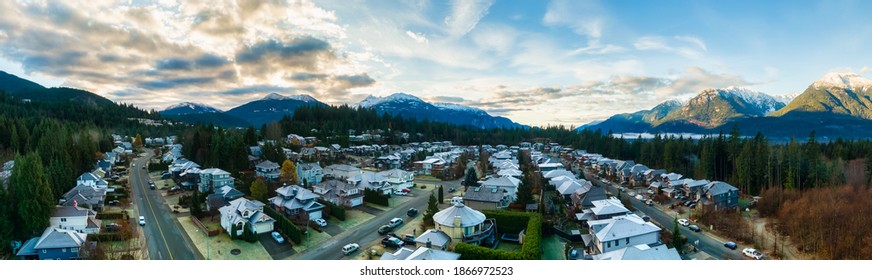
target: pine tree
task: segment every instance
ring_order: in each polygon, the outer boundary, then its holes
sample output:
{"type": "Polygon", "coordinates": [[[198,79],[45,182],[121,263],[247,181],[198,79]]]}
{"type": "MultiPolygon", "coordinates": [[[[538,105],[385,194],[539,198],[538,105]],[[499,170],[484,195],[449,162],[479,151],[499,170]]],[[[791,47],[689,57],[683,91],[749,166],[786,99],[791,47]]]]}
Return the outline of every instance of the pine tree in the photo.
{"type": "MultiPolygon", "coordinates": [[[[528,182],[520,185],[517,191],[515,203],[522,204],[527,205],[525,204],[530,204],[535,202],[532,191],[532,182],[528,182]]],[[[535,180],[535,178],[531,178],[531,180],[535,180]]]]}
{"type": "Polygon", "coordinates": [[[427,210],[423,216],[423,220],[426,225],[434,225],[433,216],[439,211],[438,207],[437,198],[433,195],[435,194],[431,193],[428,203],[428,207],[427,210]]]}
{"type": "Polygon", "coordinates": [[[49,218],[53,209],[55,204],[55,200],[46,178],[42,164],[37,154],[27,154],[29,155],[20,156],[15,159],[15,165],[9,180],[9,188],[11,197],[12,207],[16,212],[13,218],[13,224],[17,225],[14,232],[14,236],[19,239],[22,239],[38,235],[49,225],[49,218]]]}
{"type": "Polygon", "coordinates": [[[478,182],[477,184],[478,178],[475,168],[471,167],[469,168],[468,168],[466,172],[466,176],[464,180],[464,185],[467,187],[474,187],[478,186],[478,182]]]}
{"type": "Polygon", "coordinates": [[[438,196],[438,203],[444,203],[444,192],[443,187],[444,186],[440,185],[437,192],[438,196]]]}
{"type": "Polygon", "coordinates": [[[0,187],[0,255],[11,253],[10,243],[13,239],[13,229],[12,218],[13,212],[9,208],[10,198],[8,193],[4,187],[0,187]]]}
{"type": "Polygon", "coordinates": [[[298,177],[297,170],[296,166],[294,162],[290,160],[285,160],[282,164],[279,179],[279,183],[296,184],[298,183],[298,177]]]}
{"type": "Polygon", "coordinates": [[[255,146],[258,144],[257,141],[257,135],[253,126],[249,126],[246,130],[245,136],[244,137],[244,141],[246,145],[251,146],[255,146]]]}
{"type": "Polygon", "coordinates": [[[252,184],[250,188],[252,197],[257,200],[261,201],[262,202],[267,202],[267,188],[263,178],[262,177],[258,177],[252,184]]]}
{"type": "Polygon", "coordinates": [[[681,235],[677,217],[675,217],[673,222],[674,224],[672,235],[673,237],[673,246],[676,248],[680,249],[684,244],[684,237],[681,235]]]}

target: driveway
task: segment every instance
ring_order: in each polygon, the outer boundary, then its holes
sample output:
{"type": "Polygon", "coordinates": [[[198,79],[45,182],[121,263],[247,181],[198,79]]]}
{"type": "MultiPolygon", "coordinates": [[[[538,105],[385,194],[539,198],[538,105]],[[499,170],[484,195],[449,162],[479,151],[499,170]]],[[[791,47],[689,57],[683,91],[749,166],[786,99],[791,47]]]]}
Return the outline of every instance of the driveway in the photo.
{"type": "Polygon", "coordinates": [[[274,260],[281,260],[291,256],[295,254],[296,252],[287,240],[284,243],[280,244],[274,239],[272,238],[271,233],[263,233],[258,235],[261,244],[266,250],[274,260]]]}
{"type": "Polygon", "coordinates": [[[375,208],[371,206],[364,203],[356,208],[358,210],[360,210],[366,213],[371,214],[377,216],[384,212],[383,210],[375,208]]]}

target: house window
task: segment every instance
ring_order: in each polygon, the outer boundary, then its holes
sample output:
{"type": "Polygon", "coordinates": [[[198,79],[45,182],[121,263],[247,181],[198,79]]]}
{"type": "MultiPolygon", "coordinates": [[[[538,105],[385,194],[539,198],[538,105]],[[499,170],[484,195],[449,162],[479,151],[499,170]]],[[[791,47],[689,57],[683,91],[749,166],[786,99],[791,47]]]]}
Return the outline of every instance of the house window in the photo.
{"type": "Polygon", "coordinates": [[[619,240],[615,240],[615,246],[619,246],[619,240]]]}
{"type": "Polygon", "coordinates": [[[61,252],[65,253],[67,250],[66,248],[63,248],[62,247],[61,252]]]}
{"type": "Polygon", "coordinates": [[[60,218],[61,222],[66,222],[66,218],[61,218],[61,220],[60,218]]]}
{"type": "Polygon", "coordinates": [[[45,253],[43,254],[47,253],[47,250],[46,249],[42,249],[42,253],[45,253]]]}
{"type": "Polygon", "coordinates": [[[606,242],[607,246],[607,248],[610,248],[611,246],[611,242],[609,241],[610,242],[606,242]]]}
{"type": "Polygon", "coordinates": [[[236,230],[242,230],[243,228],[243,224],[244,223],[240,222],[236,224],[236,230]]]}
{"type": "Polygon", "coordinates": [[[626,244],[629,244],[630,242],[630,238],[626,238],[626,244]]]}
{"type": "Polygon", "coordinates": [[[71,248],[70,251],[74,253],[77,253],[78,252],[78,248],[71,248]]]}

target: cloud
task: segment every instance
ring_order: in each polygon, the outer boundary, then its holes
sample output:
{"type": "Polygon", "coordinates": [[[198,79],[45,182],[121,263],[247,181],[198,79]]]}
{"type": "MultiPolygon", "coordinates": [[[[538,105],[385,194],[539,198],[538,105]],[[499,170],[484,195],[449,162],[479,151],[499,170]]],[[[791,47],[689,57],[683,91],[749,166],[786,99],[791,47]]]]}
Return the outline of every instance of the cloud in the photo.
{"type": "Polygon", "coordinates": [[[701,58],[707,51],[707,48],[704,42],[698,38],[690,36],[677,36],[673,37],[653,36],[645,36],[639,38],[635,41],[633,46],[638,50],[645,51],[660,51],[670,53],[677,54],[686,58],[695,59],[701,58]]]}
{"type": "Polygon", "coordinates": [[[481,19],[487,14],[489,9],[494,2],[493,0],[453,0],[451,3],[451,14],[443,19],[447,27],[447,32],[450,37],[462,37],[474,29],[481,19]]]}
{"type": "Polygon", "coordinates": [[[319,56],[325,54],[329,55],[330,48],[330,44],[322,40],[309,37],[290,40],[289,42],[282,42],[274,39],[258,43],[248,47],[236,54],[236,62],[240,64],[250,64],[273,63],[279,62],[285,66],[294,66],[309,69],[313,68],[315,63],[319,62],[319,56]]]}
{"type": "Polygon", "coordinates": [[[417,42],[420,43],[428,43],[429,40],[422,34],[421,33],[417,33],[410,31],[406,31],[406,34],[411,38],[417,42]]]}
{"type": "Polygon", "coordinates": [[[186,59],[178,58],[169,58],[160,60],[156,63],[156,69],[161,70],[192,70],[192,63],[186,59]]]}
{"type": "Polygon", "coordinates": [[[580,1],[558,0],[553,0],[548,5],[547,10],[543,18],[543,24],[551,26],[565,26],[570,28],[576,33],[593,39],[597,39],[601,37],[606,19],[606,12],[599,1],[580,1]]]}

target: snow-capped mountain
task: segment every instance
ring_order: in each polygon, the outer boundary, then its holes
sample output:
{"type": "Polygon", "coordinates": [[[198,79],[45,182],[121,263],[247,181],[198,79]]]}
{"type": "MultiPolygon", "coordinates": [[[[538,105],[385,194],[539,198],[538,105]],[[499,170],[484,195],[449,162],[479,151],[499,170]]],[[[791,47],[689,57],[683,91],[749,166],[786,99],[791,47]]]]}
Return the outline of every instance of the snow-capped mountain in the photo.
{"type": "Polygon", "coordinates": [[[327,105],[308,95],[300,95],[286,96],[276,93],[271,93],[259,99],[236,107],[227,111],[227,114],[245,120],[258,127],[263,124],[279,120],[286,115],[292,115],[297,107],[304,106],[325,106],[327,105]]]}
{"type": "Polygon", "coordinates": [[[825,112],[852,116],[867,119],[872,119],[872,81],[854,73],[828,73],[810,85],[805,91],[790,102],[787,106],[772,114],[775,116],[782,116],[792,112],[809,112],[816,113],[825,112]]]}
{"type": "Polygon", "coordinates": [[[218,109],[201,103],[189,102],[183,102],[168,107],[161,111],[160,110],[160,114],[167,115],[189,115],[194,114],[215,113],[219,113],[224,112],[218,109]]]}
{"type": "Polygon", "coordinates": [[[771,96],[776,100],[781,102],[785,104],[788,104],[794,99],[800,95],[800,93],[788,93],[790,94],[776,95],[771,96]]]}
{"type": "Polygon", "coordinates": [[[361,108],[371,108],[380,113],[385,113],[406,118],[414,118],[420,120],[426,120],[435,121],[459,125],[470,126],[487,129],[499,127],[518,127],[522,126],[506,118],[497,116],[493,116],[480,109],[458,104],[448,103],[439,103],[431,104],[415,96],[404,93],[395,93],[391,95],[382,97],[368,96],[354,106],[361,108]]]}
{"type": "Polygon", "coordinates": [[[785,104],[762,92],[739,87],[729,87],[720,89],[705,89],[679,109],[672,112],[659,121],[652,123],[656,126],[668,122],[684,122],[708,128],[719,126],[733,119],[764,116],[783,108],[785,104]]]}

